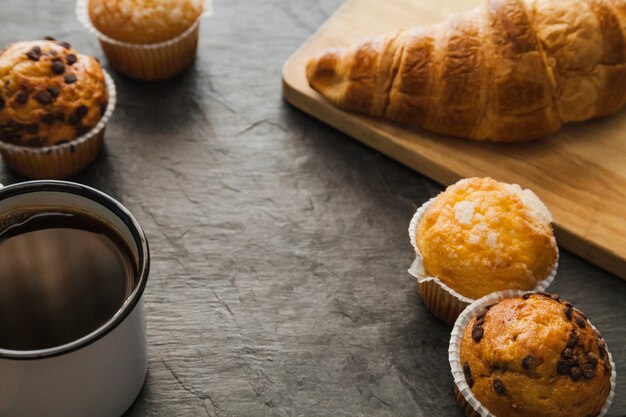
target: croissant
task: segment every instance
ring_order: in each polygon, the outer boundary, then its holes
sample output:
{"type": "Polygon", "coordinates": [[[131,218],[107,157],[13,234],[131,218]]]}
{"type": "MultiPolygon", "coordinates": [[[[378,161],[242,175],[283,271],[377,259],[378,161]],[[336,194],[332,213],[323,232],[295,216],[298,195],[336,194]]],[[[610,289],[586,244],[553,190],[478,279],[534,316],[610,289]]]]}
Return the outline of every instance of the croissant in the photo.
{"type": "Polygon", "coordinates": [[[557,132],[564,123],[581,121],[617,112],[626,102],[626,0],[487,0],[482,6],[468,12],[451,16],[445,23],[414,28],[367,40],[349,49],[332,48],[308,61],[306,73],[310,86],[339,108],[419,126],[434,132],[477,140],[520,141],[541,137],[557,132]]]}

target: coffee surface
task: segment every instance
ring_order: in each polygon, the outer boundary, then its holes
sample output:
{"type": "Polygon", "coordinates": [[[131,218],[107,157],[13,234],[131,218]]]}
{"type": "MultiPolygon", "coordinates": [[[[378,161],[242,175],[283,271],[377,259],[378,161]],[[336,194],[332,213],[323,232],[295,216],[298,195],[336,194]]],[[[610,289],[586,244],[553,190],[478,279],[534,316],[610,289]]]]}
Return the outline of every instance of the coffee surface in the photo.
{"type": "Polygon", "coordinates": [[[36,350],[60,346],[85,336],[100,327],[115,315],[133,289],[134,269],[128,251],[121,240],[111,228],[99,220],[83,214],[54,212],[41,212],[18,216],[23,219],[0,233],[0,349],[19,350],[36,350]]]}

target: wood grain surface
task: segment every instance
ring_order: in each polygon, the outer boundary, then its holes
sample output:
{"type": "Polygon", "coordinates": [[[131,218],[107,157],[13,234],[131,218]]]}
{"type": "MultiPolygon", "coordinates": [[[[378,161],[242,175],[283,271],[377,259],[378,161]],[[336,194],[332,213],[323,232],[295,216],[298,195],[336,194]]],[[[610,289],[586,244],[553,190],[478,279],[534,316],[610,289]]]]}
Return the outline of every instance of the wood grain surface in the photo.
{"type": "MultiPolygon", "coordinates": [[[[421,303],[414,280],[405,272],[414,258],[406,229],[416,208],[443,188],[436,183],[287,105],[281,98],[281,65],[340,5],[342,0],[216,0],[214,16],[203,22],[198,57],[193,67],[179,78],[163,83],[139,83],[113,74],[118,88],[118,106],[107,128],[104,154],[86,171],[72,180],[98,188],[123,202],[139,219],[151,242],[152,268],[145,296],[149,350],[149,372],[146,386],[126,417],[257,417],[261,416],[380,417],[463,417],[455,399],[447,359],[449,328],[430,315],[421,303]]],[[[559,273],[552,289],[579,306],[603,333],[617,362],[618,383],[616,397],[608,417],[626,417],[626,283],[562,249],[559,273]]],[[[75,20],[72,0],[4,0],[0,9],[0,45],[50,35],[69,41],[79,50],[96,56],[106,63],[96,40],[86,34],[75,20]]],[[[0,183],[22,181],[0,162],[0,183]]]]}
{"type": "Polygon", "coordinates": [[[446,137],[338,110],[309,87],[305,77],[306,63],[311,56],[329,47],[349,46],[365,36],[377,35],[398,29],[443,21],[453,12],[461,12],[480,4],[482,0],[447,0],[435,2],[424,0],[349,0],[288,60],[283,69],[283,88],[286,99],[304,111],[412,168],[444,184],[450,184],[461,178],[475,176],[490,176],[502,181],[517,183],[536,191],[554,214],[559,244],[626,280],[626,111],[602,120],[568,125],[555,136],[532,142],[515,144],[481,143],[446,137]]]}

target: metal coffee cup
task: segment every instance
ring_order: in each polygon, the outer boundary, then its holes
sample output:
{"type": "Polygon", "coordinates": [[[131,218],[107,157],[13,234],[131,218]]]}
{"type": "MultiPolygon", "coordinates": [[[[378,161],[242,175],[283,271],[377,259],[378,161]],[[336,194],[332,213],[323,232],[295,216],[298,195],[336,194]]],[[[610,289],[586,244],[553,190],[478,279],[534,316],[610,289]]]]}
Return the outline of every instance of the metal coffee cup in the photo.
{"type": "Polygon", "coordinates": [[[122,237],[136,266],[133,286],[120,308],[102,325],[88,334],[59,346],[36,350],[12,350],[0,348],[0,379],[3,383],[0,389],[0,415],[6,417],[43,416],[52,417],[119,417],[129,408],[139,393],[144,383],[147,371],[147,346],[143,302],[143,294],[148,277],[150,260],[148,242],[138,222],[124,206],[104,193],[83,185],[62,181],[31,181],[8,186],[0,189],[0,218],[9,213],[16,213],[25,208],[34,207],[44,210],[64,210],[79,211],[102,220],[122,237]]]}

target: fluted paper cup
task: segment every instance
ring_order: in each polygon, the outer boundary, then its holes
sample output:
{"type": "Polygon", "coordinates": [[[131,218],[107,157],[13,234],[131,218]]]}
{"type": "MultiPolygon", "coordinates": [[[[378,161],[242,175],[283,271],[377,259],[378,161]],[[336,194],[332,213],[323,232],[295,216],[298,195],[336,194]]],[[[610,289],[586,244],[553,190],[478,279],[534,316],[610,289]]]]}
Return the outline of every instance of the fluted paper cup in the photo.
{"type": "Polygon", "coordinates": [[[80,23],[90,32],[97,36],[111,67],[117,72],[134,79],[149,81],[165,80],[181,73],[190,66],[195,57],[198,43],[200,22],[201,18],[211,14],[211,2],[207,0],[204,3],[205,12],[185,31],[176,37],[162,42],[147,44],[141,44],[118,41],[100,32],[92,23],[89,16],[87,5],[88,0],[77,0],[76,15],[80,23]]]}
{"type": "MultiPolygon", "coordinates": [[[[423,265],[423,257],[416,243],[417,228],[421,219],[427,210],[433,203],[436,197],[433,197],[417,209],[409,225],[409,236],[416,255],[415,259],[408,271],[413,276],[417,279],[418,288],[426,308],[436,317],[448,325],[452,326],[459,315],[465,308],[475,300],[471,298],[464,296],[448,286],[437,277],[431,276],[427,273],[423,265]]],[[[547,289],[555,279],[558,267],[558,246],[557,249],[557,258],[553,267],[547,277],[537,283],[535,287],[527,290],[530,291],[543,291],[547,289]]]]}
{"type": "Polygon", "coordinates": [[[30,147],[11,144],[0,141],[0,151],[7,165],[14,171],[24,177],[34,179],[63,179],[76,174],[91,164],[99,155],[103,142],[106,126],[116,106],[116,89],[113,80],[107,73],[103,71],[108,93],[108,103],[104,114],[96,125],[90,131],[75,139],[66,143],[42,147],[30,147]]]}
{"type": "MultiPolygon", "coordinates": [[[[521,297],[529,291],[506,290],[487,295],[471,303],[459,316],[454,324],[450,339],[449,350],[449,361],[455,386],[455,392],[459,405],[465,412],[468,417],[499,417],[490,413],[488,409],[478,401],[466,381],[460,357],[460,353],[462,338],[466,328],[472,319],[485,309],[485,307],[496,303],[506,298],[521,297]]],[[[611,390],[600,413],[597,417],[603,417],[608,411],[615,395],[616,377],[616,367],[611,354],[607,346],[606,350],[608,359],[612,367],[610,380],[611,390]]],[[[594,330],[598,331],[589,320],[588,322],[594,330]]]]}

